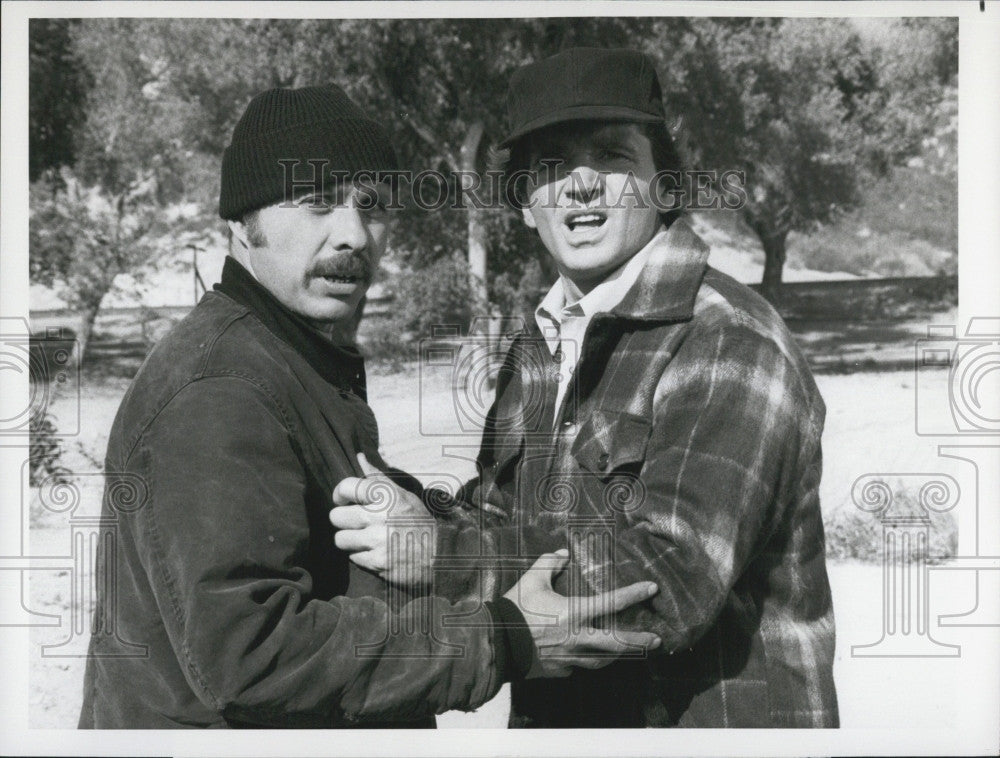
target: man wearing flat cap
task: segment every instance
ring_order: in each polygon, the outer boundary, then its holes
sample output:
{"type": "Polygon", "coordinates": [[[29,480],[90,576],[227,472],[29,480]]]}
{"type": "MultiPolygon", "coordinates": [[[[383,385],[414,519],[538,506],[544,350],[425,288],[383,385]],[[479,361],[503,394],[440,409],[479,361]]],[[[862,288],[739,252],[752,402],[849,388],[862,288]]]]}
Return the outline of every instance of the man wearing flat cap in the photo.
{"type": "Polygon", "coordinates": [[[663,194],[677,183],[663,179],[681,167],[666,125],[659,82],[652,60],[637,51],[577,48],[523,67],[512,76],[508,98],[511,133],[504,141],[510,175],[528,175],[526,186],[509,194],[529,227],[537,231],[560,275],[541,303],[528,332],[517,337],[501,370],[478,461],[481,471],[463,523],[438,530],[438,556],[480,556],[481,568],[474,577],[440,571],[439,587],[489,598],[508,589],[518,575],[510,555],[524,559],[567,544],[572,560],[554,585],[562,594],[585,595],[647,579],[659,585],[658,595],[614,617],[609,634],[639,629],[659,634],[663,646],[595,671],[575,670],[568,678],[512,684],[512,727],[836,727],[839,717],[833,678],[834,626],[819,499],[824,405],[802,354],[776,311],[753,291],[707,265],[708,249],[663,194]]]}
{"type": "MultiPolygon", "coordinates": [[[[237,124],[222,163],[220,214],[229,224],[236,242],[217,286],[148,356],[123,400],[110,435],[102,523],[109,524],[98,554],[97,618],[88,660],[81,728],[433,726],[434,713],[476,707],[493,696],[505,680],[566,673],[539,659],[536,648],[558,650],[570,665],[599,666],[620,650],[655,646],[655,634],[642,631],[602,645],[605,658],[594,658],[591,621],[551,588],[548,577],[566,558],[547,555],[510,591],[486,604],[388,592],[384,580],[350,562],[327,516],[337,484],[363,473],[364,455],[378,463],[377,425],[366,400],[364,362],[351,341],[350,326],[387,241],[386,186],[353,181],[397,166],[385,131],[334,86],[268,90],[253,99],[237,124]],[[546,625],[526,624],[519,605],[526,600],[547,611],[546,625]],[[124,504],[116,493],[129,481],[136,497],[124,504]]],[[[434,531],[416,482],[397,476],[415,494],[394,508],[394,516],[434,531]]],[[[649,597],[656,587],[645,581],[605,596],[604,612],[613,612],[649,597]]]]}

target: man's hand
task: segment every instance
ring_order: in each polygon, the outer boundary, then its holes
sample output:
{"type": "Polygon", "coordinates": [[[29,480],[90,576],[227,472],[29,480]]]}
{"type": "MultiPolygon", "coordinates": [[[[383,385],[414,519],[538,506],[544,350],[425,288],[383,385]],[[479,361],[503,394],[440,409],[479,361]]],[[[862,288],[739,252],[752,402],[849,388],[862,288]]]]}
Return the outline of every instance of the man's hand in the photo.
{"type": "Polygon", "coordinates": [[[429,585],[436,541],[436,523],[419,497],[401,488],[368,462],[364,454],[359,452],[358,459],[365,478],[349,477],[342,480],[331,493],[334,506],[329,515],[330,521],[339,531],[334,535],[337,547],[351,554],[349,559],[387,581],[407,587],[423,587],[429,585]]]}
{"type": "Polygon", "coordinates": [[[618,612],[655,595],[658,589],[654,583],[642,582],[594,596],[564,597],[553,590],[552,577],[564,567],[569,559],[567,551],[561,550],[554,553],[542,555],[535,563],[504,596],[518,607],[528,623],[536,649],[537,657],[527,676],[531,678],[567,676],[572,666],[595,669],[608,665],[625,653],[640,654],[658,647],[662,641],[653,633],[594,628],[591,623],[594,619],[618,612]]]}

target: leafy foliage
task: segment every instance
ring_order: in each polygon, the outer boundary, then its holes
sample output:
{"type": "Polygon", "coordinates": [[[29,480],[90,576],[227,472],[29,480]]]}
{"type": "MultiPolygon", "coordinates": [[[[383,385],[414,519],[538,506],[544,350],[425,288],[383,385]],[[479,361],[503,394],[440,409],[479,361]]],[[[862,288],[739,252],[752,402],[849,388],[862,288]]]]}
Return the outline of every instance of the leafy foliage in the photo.
{"type": "Polygon", "coordinates": [[[47,411],[43,413],[33,414],[29,421],[29,480],[30,486],[37,487],[47,480],[54,484],[66,483],[71,472],[60,464],[62,449],[54,417],[47,411]]]}
{"type": "Polygon", "coordinates": [[[437,260],[428,266],[405,271],[397,280],[393,301],[394,317],[399,328],[413,335],[415,339],[430,337],[434,326],[446,325],[464,328],[471,322],[472,318],[485,312],[485,304],[476,300],[464,258],[459,254],[437,260]]]}
{"type": "Polygon", "coordinates": [[[74,55],[71,36],[77,21],[72,19],[30,19],[29,24],[29,177],[33,182],[46,170],[73,163],[76,154],[75,128],[84,118],[84,99],[88,84],[87,71],[74,55]]]}
{"type": "MultiPolygon", "coordinates": [[[[863,24],[842,19],[718,18],[611,18],[501,19],[88,19],[32,23],[32,172],[60,164],[112,205],[148,185],[148,210],[186,202],[198,209],[173,231],[199,232],[216,226],[219,162],[236,120],[251,97],[262,89],[334,81],[381,119],[393,138],[405,168],[483,171],[487,149],[505,132],[504,95],[512,70],[571,45],[641,47],[656,58],[675,132],[693,167],[743,170],[750,199],[742,214],[766,247],[768,286],[778,287],[789,233],[810,234],[872,200],[871,182],[890,173],[903,185],[914,177],[899,169],[920,152],[957,72],[957,25],[954,19],[913,19],[863,24]]],[[[469,283],[496,304],[509,300],[529,268],[552,276],[536,238],[512,214],[463,206],[458,187],[451,185],[445,209],[432,213],[409,207],[396,224],[392,256],[414,270],[463,254],[484,280],[469,283]]],[[[32,280],[48,283],[66,262],[49,247],[32,251],[32,280]]],[[[109,238],[110,226],[94,217],[84,239],[109,238]]],[[[83,279],[75,301],[95,301],[83,279]]],[[[51,229],[68,251],[73,233],[51,229]]],[[[145,260],[141,254],[122,261],[128,268],[145,260]]],[[[45,202],[46,192],[33,192],[33,201],[45,202]]]]}
{"type": "Polygon", "coordinates": [[[464,335],[474,317],[487,313],[487,304],[478,297],[474,285],[469,276],[466,262],[461,253],[457,252],[450,256],[441,258],[426,266],[406,267],[392,275],[384,284],[387,293],[392,299],[392,310],[388,316],[366,324],[360,335],[367,357],[393,371],[400,371],[405,361],[416,359],[420,340],[432,338],[438,326],[454,327],[464,335]]]}
{"type": "Polygon", "coordinates": [[[764,291],[776,298],[790,231],[807,233],[836,220],[862,202],[865,184],[918,151],[932,121],[929,109],[941,100],[941,81],[957,73],[957,24],[950,18],[930,26],[919,21],[885,27],[880,36],[866,35],[852,20],[835,19],[691,19],[676,45],[648,48],[661,62],[668,109],[682,117],[680,133],[694,164],[701,168],[736,169],[745,173],[749,200],[741,213],[760,238],[766,253],[764,291]]]}
{"type": "Polygon", "coordinates": [[[45,176],[31,186],[29,233],[31,253],[30,270],[32,279],[53,286],[67,303],[82,314],[83,323],[77,335],[82,363],[94,318],[104,297],[114,286],[115,277],[124,273],[141,275],[143,266],[152,262],[158,249],[152,242],[150,233],[161,220],[158,207],[149,198],[155,191],[155,183],[151,177],[134,183],[115,196],[98,186],[86,186],[68,169],[64,168],[57,177],[45,176]]]}
{"type": "MultiPolygon", "coordinates": [[[[879,562],[882,558],[883,526],[877,514],[865,512],[855,508],[844,508],[836,511],[825,525],[826,557],[847,560],[859,560],[867,562],[879,562]]],[[[957,553],[958,524],[950,512],[925,511],[911,492],[901,490],[894,493],[893,507],[898,516],[904,516],[928,519],[929,540],[923,554],[915,553],[913,557],[935,562],[954,557],[957,553]]]]}
{"type": "Polygon", "coordinates": [[[865,184],[857,208],[810,235],[800,235],[790,239],[789,257],[791,264],[819,270],[847,272],[860,275],[899,276],[954,274],[957,268],[958,230],[957,207],[957,87],[952,84],[944,87],[917,153],[903,165],[893,167],[883,176],[865,184]]]}

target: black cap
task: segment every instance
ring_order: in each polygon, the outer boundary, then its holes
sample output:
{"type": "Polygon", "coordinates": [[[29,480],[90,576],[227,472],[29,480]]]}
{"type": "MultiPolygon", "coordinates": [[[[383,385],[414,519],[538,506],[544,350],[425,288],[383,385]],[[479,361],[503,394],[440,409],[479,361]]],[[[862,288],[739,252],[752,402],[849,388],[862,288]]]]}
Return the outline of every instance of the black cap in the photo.
{"type": "Polygon", "coordinates": [[[507,96],[508,114],[511,132],[500,144],[505,148],[532,131],[561,122],[576,120],[601,120],[649,123],[665,120],[660,85],[652,58],[638,51],[627,49],[581,48],[568,49],[541,61],[524,66],[512,75],[507,96]]]}
{"type": "Polygon", "coordinates": [[[345,173],[351,176],[360,171],[378,172],[397,168],[397,161],[390,139],[381,125],[368,117],[338,86],[332,84],[295,89],[277,88],[260,93],[253,98],[235,127],[231,144],[225,150],[222,162],[219,214],[224,219],[238,219],[248,212],[288,198],[292,188],[314,183],[317,188],[345,173]],[[292,160],[291,173],[285,166],[292,160]],[[315,169],[310,161],[318,162],[315,169]]]}

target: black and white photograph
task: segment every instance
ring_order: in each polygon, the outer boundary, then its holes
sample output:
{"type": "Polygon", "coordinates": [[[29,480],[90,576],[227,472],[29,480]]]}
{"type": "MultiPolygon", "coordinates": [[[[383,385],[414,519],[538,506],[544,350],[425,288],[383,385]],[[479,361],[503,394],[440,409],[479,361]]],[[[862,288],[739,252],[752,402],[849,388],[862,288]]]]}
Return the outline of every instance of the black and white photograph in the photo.
{"type": "Polygon", "coordinates": [[[1000,7],[988,2],[511,2],[418,2],[3,2],[0,258],[0,622],[4,667],[1,752],[12,755],[995,755],[1000,748],[1000,384],[1000,7]]]}

